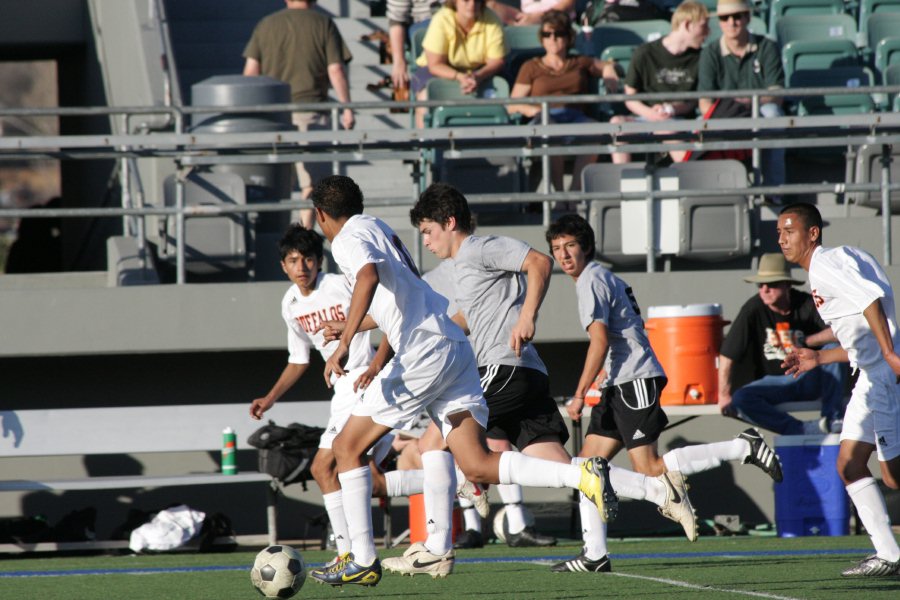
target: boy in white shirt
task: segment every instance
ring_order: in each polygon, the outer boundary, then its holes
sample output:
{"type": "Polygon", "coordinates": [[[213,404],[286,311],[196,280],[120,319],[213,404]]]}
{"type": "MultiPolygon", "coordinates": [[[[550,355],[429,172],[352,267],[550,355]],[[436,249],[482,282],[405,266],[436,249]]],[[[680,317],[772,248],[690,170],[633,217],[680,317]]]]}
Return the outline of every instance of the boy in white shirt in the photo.
{"type": "Polygon", "coordinates": [[[780,213],[777,226],[779,244],[786,259],[808,271],[810,288],[819,314],[831,328],[841,347],[821,350],[802,348],[788,355],[784,364],[787,374],[801,374],[821,364],[847,361],[860,372],[846,410],[837,464],[838,472],[877,552],[841,573],[846,577],[883,577],[900,575],[900,549],[893,534],[884,498],[867,465],[873,452],[877,453],[884,484],[895,490],[900,484],[900,360],[897,350],[900,339],[897,328],[892,286],[883,269],[873,257],[859,248],[844,246],[826,248],[822,246],[822,219],[817,207],[805,202],[786,206],[780,213]]]}
{"type": "MultiPolygon", "coordinates": [[[[318,233],[293,223],[279,242],[282,269],[291,281],[291,285],[284,295],[281,304],[281,311],[287,330],[288,361],[277,381],[266,395],[251,401],[250,416],[258,421],[308,370],[311,349],[315,348],[326,361],[337,346],[336,342],[327,342],[319,328],[324,321],[343,321],[350,303],[351,289],[345,277],[321,272],[323,256],[323,239],[318,233]]],[[[372,347],[369,332],[363,332],[352,339],[346,367],[351,376],[334,379],[334,395],[331,401],[331,414],[311,466],[311,472],[323,495],[324,504],[334,532],[338,556],[349,552],[349,537],[342,507],[342,497],[332,446],[333,441],[346,422],[353,407],[386,360],[389,348],[385,343],[376,354],[372,347]]],[[[423,471],[394,471],[384,474],[375,468],[373,495],[377,496],[404,496],[422,491],[423,471]]],[[[372,451],[373,464],[379,464],[390,449],[393,436],[385,435],[372,451]]]]}
{"type": "MultiPolygon", "coordinates": [[[[389,430],[409,428],[424,408],[439,426],[453,455],[438,451],[424,453],[425,488],[453,494],[453,457],[469,480],[478,483],[509,483],[545,487],[567,487],[579,489],[591,498],[604,518],[618,503],[607,479],[608,466],[605,460],[588,459],[581,467],[533,458],[515,452],[493,453],[487,449],[484,428],[488,417],[472,350],[463,332],[446,314],[447,302],[420,279],[409,254],[397,235],[384,222],[363,213],[363,193],[350,177],[332,176],[321,180],[312,194],[318,224],[330,242],[334,259],[354,286],[345,326],[337,347],[325,365],[325,380],[330,384],[332,374],[346,375],[342,364],[348,356],[350,343],[368,313],[387,338],[396,355],[370,384],[333,445],[351,542],[351,554],[333,566],[311,571],[310,576],[322,583],[375,585],[381,580],[381,566],[376,555],[368,503],[371,492],[371,474],[363,456],[389,430]],[[426,456],[435,463],[430,469],[426,456]]],[[[439,565],[453,556],[448,538],[445,548],[428,548],[416,543],[407,553],[418,563],[439,565]]]]}

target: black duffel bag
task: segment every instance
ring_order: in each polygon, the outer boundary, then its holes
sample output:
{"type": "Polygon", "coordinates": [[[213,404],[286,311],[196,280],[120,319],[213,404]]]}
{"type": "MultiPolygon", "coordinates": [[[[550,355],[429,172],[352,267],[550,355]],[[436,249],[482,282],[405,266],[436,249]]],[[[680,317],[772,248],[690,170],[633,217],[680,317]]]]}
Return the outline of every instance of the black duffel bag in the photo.
{"type": "Polygon", "coordinates": [[[249,436],[246,443],[258,449],[259,470],[269,474],[285,485],[296,483],[302,483],[306,489],[306,481],[312,478],[310,468],[324,428],[310,426],[298,423],[292,423],[285,427],[277,425],[272,420],[249,436]]]}

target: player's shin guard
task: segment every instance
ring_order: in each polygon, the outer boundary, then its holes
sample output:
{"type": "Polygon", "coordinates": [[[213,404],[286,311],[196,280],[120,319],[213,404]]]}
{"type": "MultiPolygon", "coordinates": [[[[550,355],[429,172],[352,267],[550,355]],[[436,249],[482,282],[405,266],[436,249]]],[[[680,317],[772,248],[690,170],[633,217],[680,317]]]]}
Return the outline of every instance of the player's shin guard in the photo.
{"type": "Polygon", "coordinates": [[[323,494],[324,505],[334,534],[337,554],[342,555],[350,552],[350,538],[343,506],[343,493],[341,489],[327,494],[323,494]]]}
{"type": "Polygon", "coordinates": [[[453,504],[456,493],[456,485],[452,454],[441,451],[430,451],[422,454],[423,469],[425,474],[424,481],[424,499],[428,537],[425,544],[429,551],[436,555],[445,555],[452,547],[450,532],[451,528],[453,504]]]}
{"type": "Polygon", "coordinates": [[[870,537],[876,552],[877,557],[889,562],[897,562],[900,558],[900,549],[892,532],[890,521],[884,498],[880,491],[874,478],[868,477],[852,483],[846,486],[849,495],[857,509],[858,515],[870,537]]]}
{"type": "Polygon", "coordinates": [[[372,531],[372,519],[371,502],[372,484],[371,471],[367,465],[338,475],[341,484],[344,508],[351,545],[351,549],[357,564],[364,566],[372,564],[376,557],[374,539],[372,531]]]}

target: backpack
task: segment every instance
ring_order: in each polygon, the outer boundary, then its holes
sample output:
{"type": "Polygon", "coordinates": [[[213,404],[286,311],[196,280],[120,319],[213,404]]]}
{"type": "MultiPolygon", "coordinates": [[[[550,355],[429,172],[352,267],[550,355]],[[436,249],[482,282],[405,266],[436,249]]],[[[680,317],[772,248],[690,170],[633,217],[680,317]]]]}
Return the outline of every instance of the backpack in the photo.
{"type": "Polygon", "coordinates": [[[312,459],[316,453],[321,435],[325,432],[324,428],[309,426],[294,422],[285,427],[279,426],[272,421],[249,436],[246,443],[258,449],[258,463],[260,472],[267,473],[285,485],[300,482],[306,487],[306,481],[312,478],[310,470],[312,459]]]}

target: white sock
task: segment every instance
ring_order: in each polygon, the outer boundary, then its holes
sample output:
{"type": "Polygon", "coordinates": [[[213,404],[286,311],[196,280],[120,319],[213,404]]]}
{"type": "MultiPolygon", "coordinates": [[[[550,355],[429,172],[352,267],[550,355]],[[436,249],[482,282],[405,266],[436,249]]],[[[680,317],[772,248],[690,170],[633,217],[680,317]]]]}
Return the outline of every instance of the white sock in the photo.
{"type": "Polygon", "coordinates": [[[522,489],[520,485],[514,484],[501,484],[496,487],[505,506],[508,532],[514,534],[520,533],[526,526],[524,509],[522,504],[523,498],[522,489]]]}
{"type": "Polygon", "coordinates": [[[581,476],[581,470],[579,466],[526,456],[517,452],[507,451],[500,454],[498,479],[501,484],[518,484],[522,486],[557,488],[567,487],[578,489],[581,476]]]}
{"type": "MultiPolygon", "coordinates": [[[[607,526],[602,520],[595,504],[582,493],[579,497],[579,508],[585,557],[591,560],[598,560],[608,553],[607,544],[607,526]]],[[[588,459],[581,457],[572,457],[571,462],[575,465],[579,465],[588,459]]],[[[615,482],[612,487],[618,492],[615,482]]],[[[610,475],[612,479],[612,467],[611,467],[610,475]]],[[[622,472],[622,469],[615,469],[622,472]]]]}
{"type": "Polygon", "coordinates": [[[458,502],[463,511],[464,529],[465,531],[472,530],[482,533],[482,524],[480,516],[471,501],[463,497],[459,497],[458,502]]]}
{"type": "Polygon", "coordinates": [[[368,465],[342,473],[338,474],[342,490],[344,511],[346,519],[351,548],[356,563],[365,566],[372,564],[376,557],[374,538],[372,531],[372,516],[371,505],[372,483],[371,471],[368,465]]]}
{"type": "Polygon", "coordinates": [[[597,560],[608,553],[607,544],[607,524],[603,522],[595,504],[582,493],[579,493],[579,511],[581,519],[582,534],[585,556],[591,560],[597,560]]]}
{"type": "Polygon", "coordinates": [[[452,548],[451,533],[453,503],[456,493],[456,480],[452,455],[443,451],[429,451],[421,455],[424,473],[424,503],[428,535],[425,545],[429,552],[436,555],[443,555],[452,548]]]}
{"type": "Polygon", "coordinates": [[[393,470],[385,473],[385,479],[388,497],[403,497],[424,492],[424,471],[420,470],[393,470]]]}
{"type": "Polygon", "coordinates": [[[342,490],[338,490],[327,494],[323,494],[323,498],[324,504],[335,538],[337,552],[340,556],[350,551],[350,539],[343,506],[343,497],[342,490]]]}
{"type": "Polygon", "coordinates": [[[847,491],[857,510],[859,517],[870,537],[878,557],[891,562],[900,561],[900,549],[892,532],[891,526],[884,499],[874,478],[867,477],[846,486],[847,491]]]}
{"type": "Polygon", "coordinates": [[[669,451],[662,457],[669,471],[679,471],[686,476],[705,471],[718,467],[721,463],[726,461],[741,460],[749,454],[749,443],[745,440],[737,438],[729,441],[706,444],[691,445],[669,451]]]}

